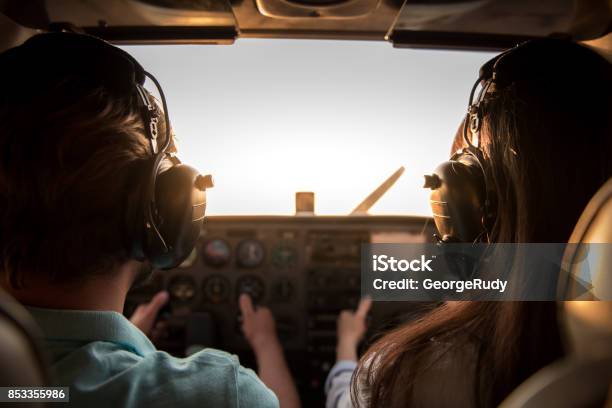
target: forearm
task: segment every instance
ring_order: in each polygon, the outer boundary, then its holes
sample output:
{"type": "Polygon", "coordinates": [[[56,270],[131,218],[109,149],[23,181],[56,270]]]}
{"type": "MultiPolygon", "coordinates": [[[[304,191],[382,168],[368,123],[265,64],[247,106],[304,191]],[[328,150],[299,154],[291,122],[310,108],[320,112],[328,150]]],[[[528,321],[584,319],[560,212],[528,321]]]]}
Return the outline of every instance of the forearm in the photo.
{"type": "Polygon", "coordinates": [[[350,385],[352,375],[357,366],[358,357],[357,352],[357,341],[344,337],[339,337],[336,349],[336,362],[330,371],[325,383],[326,403],[326,408],[339,408],[351,406],[350,399],[350,385]]]}
{"type": "Polygon", "coordinates": [[[336,361],[358,361],[357,350],[357,342],[352,340],[346,339],[339,339],[336,350],[336,361]]]}
{"type": "Polygon", "coordinates": [[[277,396],[279,400],[281,408],[298,408],[301,406],[298,393],[292,376],[287,365],[282,348],[277,339],[274,339],[254,348],[258,366],[258,373],[260,378],[277,396]]]}

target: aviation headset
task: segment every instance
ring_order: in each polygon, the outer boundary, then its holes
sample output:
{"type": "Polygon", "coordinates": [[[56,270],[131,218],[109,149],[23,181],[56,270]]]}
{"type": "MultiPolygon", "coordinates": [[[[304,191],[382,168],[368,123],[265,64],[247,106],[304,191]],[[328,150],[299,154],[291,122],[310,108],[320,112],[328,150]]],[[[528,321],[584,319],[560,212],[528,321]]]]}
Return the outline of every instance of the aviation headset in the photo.
{"type": "Polygon", "coordinates": [[[495,216],[495,195],[487,181],[487,164],[480,146],[480,131],[482,126],[485,97],[491,90],[492,84],[498,90],[520,81],[543,77],[552,74],[545,70],[549,67],[529,65],[530,58],[525,54],[540,53],[546,50],[564,46],[565,40],[549,39],[539,39],[525,42],[498,55],[484,64],[480,69],[479,76],[470,93],[467,113],[463,123],[463,138],[468,146],[453,154],[450,160],[439,165],[431,175],[426,175],[424,187],[431,189],[430,202],[435,223],[440,236],[435,236],[440,243],[489,241],[489,232],[495,216]],[[482,85],[475,101],[474,97],[479,85],[482,85]]]}
{"type": "Polygon", "coordinates": [[[157,79],[149,73],[128,53],[100,39],[88,35],[71,33],[48,33],[34,36],[21,45],[0,54],[0,73],[10,81],[2,88],[12,87],[10,94],[28,98],[44,93],[61,84],[66,85],[66,79],[70,77],[73,88],[66,88],[66,93],[75,92],[75,97],[85,87],[103,87],[109,94],[138,101],[146,135],[151,149],[151,156],[143,166],[142,172],[138,175],[135,189],[127,194],[125,205],[124,239],[127,252],[131,258],[141,261],[149,261],[154,268],[167,269],[178,266],[192,252],[204,220],[206,201],[205,189],[213,186],[211,176],[201,176],[195,169],[183,164],[168,151],[171,143],[171,134],[168,110],[164,94],[157,79]],[[155,84],[161,99],[165,124],[165,138],[162,145],[158,145],[158,125],[160,116],[143,85],[147,76],[155,84]]]}

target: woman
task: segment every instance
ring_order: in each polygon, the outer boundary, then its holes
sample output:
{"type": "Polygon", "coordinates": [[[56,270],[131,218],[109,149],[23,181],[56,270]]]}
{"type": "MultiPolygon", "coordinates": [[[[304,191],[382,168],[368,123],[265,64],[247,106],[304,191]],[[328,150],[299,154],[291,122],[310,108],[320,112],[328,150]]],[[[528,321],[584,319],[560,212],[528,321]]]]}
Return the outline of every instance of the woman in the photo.
{"type": "MultiPolygon", "coordinates": [[[[564,40],[539,40],[522,44],[506,55],[497,76],[506,80],[494,82],[484,90],[480,109],[482,122],[477,143],[471,132],[459,132],[453,143],[453,151],[476,143],[484,160],[487,185],[492,194],[492,215],[480,240],[486,242],[530,243],[567,242],[580,214],[593,194],[612,174],[612,68],[606,60],[586,47],[564,40]]],[[[496,406],[515,388],[537,370],[562,356],[555,302],[453,302],[434,309],[419,320],[393,330],[371,345],[353,373],[350,359],[365,330],[364,319],[369,305],[364,301],[356,313],[344,312],[339,319],[338,361],[327,381],[328,406],[404,407],[409,406],[496,406]]]]}

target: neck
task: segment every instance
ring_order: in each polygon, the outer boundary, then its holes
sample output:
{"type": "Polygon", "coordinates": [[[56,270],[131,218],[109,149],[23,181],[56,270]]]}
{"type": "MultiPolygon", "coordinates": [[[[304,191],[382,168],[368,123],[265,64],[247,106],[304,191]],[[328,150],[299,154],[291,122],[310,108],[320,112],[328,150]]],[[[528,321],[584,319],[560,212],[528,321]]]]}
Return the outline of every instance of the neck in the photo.
{"type": "Polygon", "coordinates": [[[26,288],[17,290],[9,288],[4,288],[21,303],[28,306],[58,309],[112,311],[122,313],[126,297],[135,276],[135,266],[129,263],[120,267],[115,271],[93,277],[83,282],[62,284],[38,283],[30,285],[26,288]]]}

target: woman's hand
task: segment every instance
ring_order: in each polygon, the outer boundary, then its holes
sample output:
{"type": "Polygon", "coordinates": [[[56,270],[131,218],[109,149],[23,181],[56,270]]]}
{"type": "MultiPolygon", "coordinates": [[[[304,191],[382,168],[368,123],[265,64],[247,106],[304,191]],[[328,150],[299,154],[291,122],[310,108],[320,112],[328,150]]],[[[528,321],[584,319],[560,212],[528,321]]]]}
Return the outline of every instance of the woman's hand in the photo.
{"type": "Polygon", "coordinates": [[[357,361],[357,347],[365,334],[367,329],[366,318],[372,302],[370,298],[362,298],[356,311],[343,310],[340,314],[337,323],[337,334],[338,338],[337,351],[337,361],[346,360],[357,361]]]}

